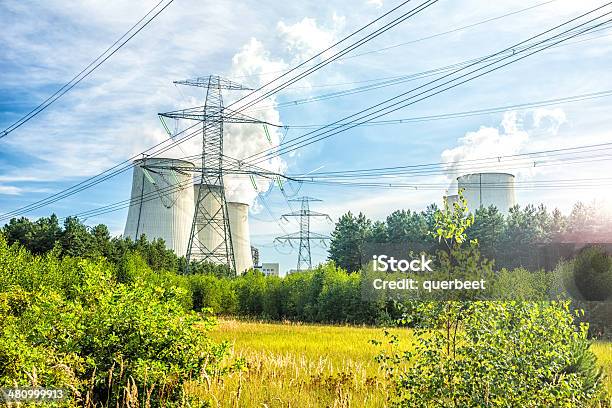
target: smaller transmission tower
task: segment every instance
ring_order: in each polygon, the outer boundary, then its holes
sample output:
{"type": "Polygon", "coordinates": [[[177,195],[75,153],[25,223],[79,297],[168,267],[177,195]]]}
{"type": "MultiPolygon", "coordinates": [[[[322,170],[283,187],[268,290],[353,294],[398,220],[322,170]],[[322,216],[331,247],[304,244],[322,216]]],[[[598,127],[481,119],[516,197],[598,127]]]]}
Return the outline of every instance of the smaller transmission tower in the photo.
{"type": "Polygon", "coordinates": [[[315,217],[323,217],[331,221],[329,215],[310,210],[310,202],[320,202],[321,200],[309,197],[300,197],[289,201],[300,202],[301,206],[300,211],[294,211],[290,213],[282,215],[282,218],[286,220],[290,217],[299,217],[300,232],[292,233],[275,238],[275,241],[281,243],[288,243],[292,246],[292,241],[299,241],[299,249],[297,267],[298,271],[309,269],[312,267],[311,254],[311,241],[318,241],[323,243],[332,237],[316,233],[310,231],[310,218],[315,217]]]}

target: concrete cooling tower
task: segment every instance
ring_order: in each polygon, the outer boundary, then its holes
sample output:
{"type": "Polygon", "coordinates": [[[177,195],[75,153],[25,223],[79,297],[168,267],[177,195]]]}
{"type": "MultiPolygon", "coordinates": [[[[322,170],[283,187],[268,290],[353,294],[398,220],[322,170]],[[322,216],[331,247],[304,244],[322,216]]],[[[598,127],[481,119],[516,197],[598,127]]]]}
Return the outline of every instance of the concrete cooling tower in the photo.
{"type": "Polygon", "coordinates": [[[186,255],[194,211],[194,195],[192,175],[168,169],[154,168],[158,166],[194,166],[193,163],[182,160],[163,158],[147,158],[134,161],[134,167],[130,205],[124,233],[124,237],[136,240],[144,233],[149,241],[158,238],[164,239],[167,248],[173,250],[178,257],[186,255]]]}
{"type": "Polygon", "coordinates": [[[459,189],[463,189],[463,194],[470,211],[474,211],[481,207],[496,206],[501,213],[507,214],[509,209],[516,204],[514,184],[515,177],[511,174],[505,173],[475,173],[461,176],[457,178],[459,189]]]}
{"type": "Polygon", "coordinates": [[[228,209],[232,242],[237,274],[240,274],[253,267],[253,263],[250,240],[250,233],[248,219],[248,213],[249,207],[247,204],[236,202],[228,202],[228,209]]]}

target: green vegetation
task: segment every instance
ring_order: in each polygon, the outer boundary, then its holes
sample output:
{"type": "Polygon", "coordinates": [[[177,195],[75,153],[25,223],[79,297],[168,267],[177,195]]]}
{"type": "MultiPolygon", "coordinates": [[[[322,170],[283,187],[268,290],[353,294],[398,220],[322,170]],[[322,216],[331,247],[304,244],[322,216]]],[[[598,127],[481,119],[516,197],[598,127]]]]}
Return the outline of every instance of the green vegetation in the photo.
{"type": "MultiPolygon", "coordinates": [[[[159,271],[180,272],[185,270],[186,260],[177,256],[170,250],[166,249],[164,241],[159,238],[149,242],[144,234],[135,241],[127,238],[111,237],[106,225],[100,224],[90,228],[85,225],[75,217],[68,217],[60,228],[58,218],[54,215],[32,221],[24,217],[11,219],[0,231],[10,245],[17,243],[36,255],[42,255],[54,250],[56,255],[60,257],[68,256],[92,259],[104,258],[112,264],[120,266],[130,264],[132,254],[137,254],[152,270],[159,271]]],[[[222,265],[202,264],[194,264],[191,269],[196,273],[205,273],[220,276],[232,276],[228,268],[222,265]]]]}
{"type": "Polygon", "coordinates": [[[224,365],[223,360],[227,353],[227,344],[215,344],[206,334],[215,324],[214,318],[185,310],[185,291],[169,284],[158,286],[150,278],[151,272],[145,264],[133,271],[129,283],[121,283],[120,269],[103,260],[95,261],[67,256],[60,258],[55,250],[44,256],[35,256],[16,245],[9,246],[0,234],[0,382],[0,386],[32,386],[61,387],[71,391],[71,399],[66,406],[134,406],[138,403],[148,406],[176,406],[187,397],[184,385],[206,381],[235,367],[224,365]]]}
{"type": "Polygon", "coordinates": [[[551,236],[554,231],[569,231],[566,220],[541,208],[513,209],[507,218],[490,208],[469,215],[463,200],[441,211],[432,206],[422,213],[396,211],[383,224],[347,214],[337,224],[330,254],[334,261],[285,278],[269,277],[254,271],[235,277],[226,267],[194,263],[185,276],[185,260],[166,250],[161,240],[111,238],[103,225],[88,229],[75,218],[67,218],[62,228],[54,216],[32,222],[24,218],[10,221],[0,235],[0,385],[57,386],[71,390],[71,399],[62,404],[67,407],[200,406],[365,406],[474,406],[608,406],[605,375],[612,372],[611,347],[606,343],[589,344],[587,326],[579,321],[603,321],[592,334],[603,334],[610,320],[600,302],[590,310],[587,301],[605,299],[612,288],[612,259],[600,248],[586,248],[574,260],[560,263],[554,271],[494,267],[479,240],[487,240],[490,251],[499,249],[500,242],[513,243],[520,249],[551,236]],[[369,269],[361,269],[364,246],[369,242],[402,241],[403,237],[415,237],[432,245],[433,278],[487,279],[486,302],[477,296],[441,297],[434,295],[407,300],[368,295],[369,269]],[[297,322],[292,324],[245,323],[226,319],[218,330],[212,314],[270,321],[297,322]],[[379,328],[307,325],[301,322],[387,326],[385,342],[379,328]],[[552,302],[577,293],[584,295],[577,301],[552,302]],[[232,354],[231,345],[223,340],[235,340],[232,354]],[[576,311],[585,307],[586,315],[576,311]]]}
{"type": "Polygon", "coordinates": [[[589,247],[582,250],[578,255],[573,262],[573,283],[582,299],[589,301],[606,301],[612,297],[612,257],[606,254],[601,248],[595,247],[589,247]]]}
{"type": "Polygon", "coordinates": [[[440,314],[437,310],[431,319],[435,321],[433,329],[416,329],[410,345],[404,350],[396,336],[390,335],[389,343],[394,347],[394,352],[382,352],[377,358],[386,369],[393,385],[391,405],[401,407],[428,407],[432,406],[459,407],[518,406],[531,407],[554,406],[584,406],[605,400],[601,371],[590,348],[586,326],[576,327],[567,304],[542,304],[522,302],[487,302],[449,303],[440,314]],[[453,323],[449,331],[445,330],[449,321],[453,323]]]}

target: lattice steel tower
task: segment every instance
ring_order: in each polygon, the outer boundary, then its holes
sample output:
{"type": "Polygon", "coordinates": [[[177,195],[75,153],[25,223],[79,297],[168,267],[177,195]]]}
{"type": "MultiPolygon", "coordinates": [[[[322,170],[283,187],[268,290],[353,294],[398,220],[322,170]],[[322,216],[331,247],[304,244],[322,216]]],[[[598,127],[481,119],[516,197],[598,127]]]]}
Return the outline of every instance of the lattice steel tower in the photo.
{"type": "Polygon", "coordinates": [[[287,243],[291,244],[292,241],[299,241],[299,247],[297,267],[298,271],[312,268],[311,253],[311,247],[310,242],[315,241],[324,242],[332,237],[316,233],[310,231],[310,217],[324,217],[331,221],[329,215],[310,210],[310,202],[318,202],[323,200],[307,197],[300,197],[289,201],[296,201],[301,203],[301,207],[299,211],[294,211],[290,213],[282,215],[285,220],[289,217],[299,217],[300,231],[296,233],[292,233],[275,238],[275,241],[287,243]]]}
{"type": "Polygon", "coordinates": [[[222,90],[249,90],[251,89],[214,75],[176,82],[178,84],[206,88],[205,104],[201,106],[159,114],[168,118],[193,120],[202,122],[201,180],[195,201],[195,209],[187,252],[187,261],[204,261],[220,264],[226,264],[235,271],[235,263],[226,197],[223,181],[225,171],[223,149],[223,123],[266,123],[235,111],[224,108],[222,94],[222,90]]]}

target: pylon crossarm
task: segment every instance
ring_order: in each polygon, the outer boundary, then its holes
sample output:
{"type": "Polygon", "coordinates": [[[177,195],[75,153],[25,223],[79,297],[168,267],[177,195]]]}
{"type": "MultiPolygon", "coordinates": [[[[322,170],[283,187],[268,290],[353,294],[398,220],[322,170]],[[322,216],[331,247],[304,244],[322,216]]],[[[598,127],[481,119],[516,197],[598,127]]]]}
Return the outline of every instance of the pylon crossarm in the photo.
{"type": "Polygon", "coordinates": [[[228,90],[254,90],[248,87],[230,80],[213,75],[204,77],[199,77],[183,80],[174,81],[173,83],[175,84],[207,88],[212,81],[218,84],[219,89],[228,90]]]}

